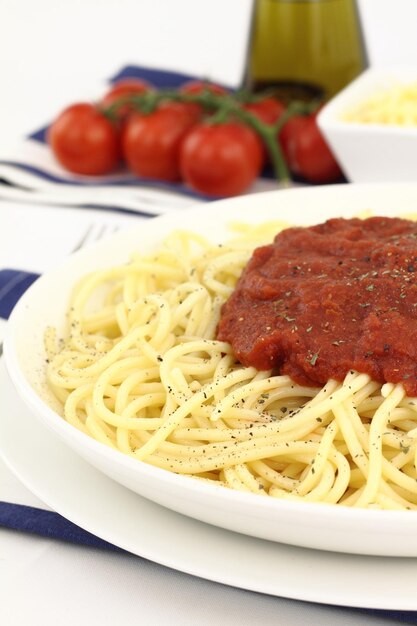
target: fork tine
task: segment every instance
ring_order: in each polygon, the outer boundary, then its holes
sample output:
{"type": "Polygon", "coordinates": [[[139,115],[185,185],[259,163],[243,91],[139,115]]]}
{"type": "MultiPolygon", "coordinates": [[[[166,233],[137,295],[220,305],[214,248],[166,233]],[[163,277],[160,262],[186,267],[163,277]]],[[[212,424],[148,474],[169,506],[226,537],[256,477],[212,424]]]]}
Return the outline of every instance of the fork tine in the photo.
{"type": "Polygon", "coordinates": [[[82,237],[77,243],[75,247],[70,251],[73,253],[79,250],[88,244],[93,242],[98,241],[104,237],[109,235],[119,230],[119,226],[117,224],[97,223],[91,223],[87,228],[82,237]]]}
{"type": "Polygon", "coordinates": [[[106,223],[108,224],[102,224],[101,228],[100,229],[97,233],[95,239],[97,241],[104,237],[106,237],[116,232],[119,228],[120,227],[116,224],[110,224],[106,223]]]}
{"type": "Polygon", "coordinates": [[[71,251],[72,253],[75,252],[80,249],[84,246],[94,227],[94,223],[91,223],[87,228],[82,237],[71,251]]]}
{"type": "Polygon", "coordinates": [[[95,234],[94,240],[96,241],[100,240],[103,236],[105,236],[107,229],[107,224],[103,223],[102,222],[99,226],[98,230],[95,234]]]}

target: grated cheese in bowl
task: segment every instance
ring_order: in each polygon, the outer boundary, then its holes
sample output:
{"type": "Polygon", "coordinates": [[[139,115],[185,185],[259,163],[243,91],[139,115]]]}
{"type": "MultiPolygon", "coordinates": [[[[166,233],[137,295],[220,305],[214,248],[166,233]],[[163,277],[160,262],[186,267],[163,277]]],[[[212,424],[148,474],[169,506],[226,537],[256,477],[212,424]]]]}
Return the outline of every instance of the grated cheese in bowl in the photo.
{"type": "Polygon", "coordinates": [[[417,82],[407,84],[396,84],[377,93],[357,106],[348,113],[343,116],[344,121],[367,124],[376,124],[400,126],[417,126],[417,82]]]}

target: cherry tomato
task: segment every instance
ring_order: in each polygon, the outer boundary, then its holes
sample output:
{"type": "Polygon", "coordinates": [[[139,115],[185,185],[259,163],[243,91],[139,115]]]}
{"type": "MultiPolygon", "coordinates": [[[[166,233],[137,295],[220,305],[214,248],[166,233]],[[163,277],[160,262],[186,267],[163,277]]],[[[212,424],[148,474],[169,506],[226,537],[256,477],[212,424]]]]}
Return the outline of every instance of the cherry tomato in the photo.
{"type": "MultiPolygon", "coordinates": [[[[269,125],[275,124],[285,110],[285,105],[273,97],[267,97],[256,101],[248,102],[243,105],[244,109],[250,112],[258,118],[262,123],[269,125]]],[[[264,164],[270,161],[270,157],[265,145],[262,144],[263,162],[264,164]]]]}
{"type": "MultiPolygon", "coordinates": [[[[183,84],[180,88],[180,93],[192,95],[197,95],[203,93],[204,91],[208,91],[213,94],[218,95],[224,95],[229,92],[223,87],[219,85],[212,83],[205,82],[196,80],[192,80],[183,84]]],[[[192,113],[198,117],[202,118],[204,110],[202,106],[196,103],[186,103],[186,105],[190,111],[192,113]]]]}
{"type": "Polygon", "coordinates": [[[193,188],[202,193],[215,196],[229,196],[241,193],[252,183],[260,171],[262,162],[262,154],[261,145],[256,133],[249,128],[239,123],[232,122],[223,124],[217,124],[203,123],[195,127],[186,137],[182,144],[180,157],[181,171],[186,182],[193,188]]]}
{"type": "Polygon", "coordinates": [[[119,139],[117,131],[110,121],[95,107],[88,103],[77,103],[65,109],[52,124],[48,132],[48,141],[57,160],[67,169],[75,173],[87,175],[100,175],[109,173],[116,168],[120,158],[119,139]]]}
{"type": "MultiPolygon", "coordinates": [[[[117,82],[113,86],[105,95],[101,101],[101,106],[108,107],[112,105],[121,98],[133,95],[138,95],[154,89],[151,84],[143,80],[132,78],[130,79],[124,79],[117,82]]],[[[132,106],[127,103],[118,107],[116,115],[120,120],[124,120],[132,111],[132,106]]]]}
{"type": "Polygon", "coordinates": [[[185,83],[179,88],[182,93],[194,94],[198,94],[207,90],[211,93],[221,95],[228,93],[228,91],[223,87],[219,85],[212,83],[201,81],[196,80],[192,80],[185,83]]]}
{"type": "Polygon", "coordinates": [[[298,163],[296,159],[295,151],[298,141],[298,137],[303,131],[305,127],[306,118],[302,116],[297,115],[290,118],[283,127],[279,135],[279,141],[286,161],[289,168],[293,174],[299,175],[301,174],[298,163]]]}
{"type": "Polygon", "coordinates": [[[117,99],[122,96],[143,93],[153,89],[152,85],[146,81],[134,78],[123,79],[115,83],[102,99],[102,103],[109,105],[111,104],[117,99]]]}
{"type": "Polygon", "coordinates": [[[244,109],[254,114],[259,119],[266,124],[271,125],[275,124],[285,110],[285,105],[273,97],[266,97],[259,100],[245,103],[243,106],[244,109]]]}
{"type": "Polygon", "coordinates": [[[280,133],[280,141],[290,169],[293,173],[301,176],[308,181],[314,183],[327,183],[336,181],[342,176],[342,172],[330,149],[320,131],[316,122],[317,113],[305,117],[297,116],[290,119],[280,133]]]}
{"type": "Polygon", "coordinates": [[[189,123],[189,125],[193,125],[197,123],[200,119],[200,111],[195,109],[195,105],[189,103],[172,101],[168,101],[166,102],[162,102],[158,108],[158,109],[166,111],[172,111],[174,115],[178,114],[178,116],[184,118],[184,123],[189,123]]]}
{"type": "Polygon", "coordinates": [[[122,137],[122,148],[123,154],[131,171],[140,176],[174,182],[180,180],[179,159],[179,151],[182,140],[193,124],[193,119],[189,114],[188,110],[177,106],[169,106],[168,104],[147,115],[134,113],[127,120],[122,137]]]}

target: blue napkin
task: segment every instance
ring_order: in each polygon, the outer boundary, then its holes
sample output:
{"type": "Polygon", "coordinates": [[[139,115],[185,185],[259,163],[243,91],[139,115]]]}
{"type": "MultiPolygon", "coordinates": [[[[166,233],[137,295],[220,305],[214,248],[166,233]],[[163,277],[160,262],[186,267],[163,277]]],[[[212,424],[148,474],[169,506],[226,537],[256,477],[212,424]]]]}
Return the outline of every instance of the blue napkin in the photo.
{"type": "MultiPolygon", "coordinates": [[[[0,501],[0,526],[8,528],[27,532],[50,538],[57,539],[88,546],[123,552],[121,549],[93,535],[54,512],[23,505],[14,504],[0,501]]],[[[11,269],[0,270],[0,317],[4,319],[8,318],[15,304],[26,289],[38,278],[37,274],[11,269]]],[[[409,624],[417,624],[417,611],[394,611],[367,609],[350,609],[360,614],[367,614],[396,620],[400,623],[409,624]]],[[[395,585],[390,592],[395,593],[395,585]]]]}
{"type": "Polygon", "coordinates": [[[38,274],[11,269],[0,270],[0,318],[7,320],[14,306],[23,293],[27,290],[34,281],[38,278],[38,274]]]}
{"type": "Polygon", "coordinates": [[[32,533],[46,537],[94,547],[103,548],[115,551],[123,551],[123,550],[93,535],[54,512],[29,506],[4,502],[0,502],[0,525],[7,528],[32,533]]]}

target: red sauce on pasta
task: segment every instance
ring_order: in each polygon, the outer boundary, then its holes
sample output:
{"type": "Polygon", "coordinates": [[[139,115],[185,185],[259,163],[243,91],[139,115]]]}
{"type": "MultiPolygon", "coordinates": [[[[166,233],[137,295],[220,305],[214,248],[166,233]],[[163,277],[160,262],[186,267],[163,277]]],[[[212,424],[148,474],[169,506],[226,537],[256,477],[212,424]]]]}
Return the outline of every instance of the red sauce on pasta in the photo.
{"type": "Polygon", "coordinates": [[[315,226],[289,228],[278,234],[273,243],[255,250],[234,291],[223,307],[218,333],[218,339],[230,342],[236,356],[241,363],[263,370],[272,368],[290,376],[300,384],[321,385],[331,378],[342,380],[350,369],[366,373],[379,382],[401,382],[409,396],[417,396],[417,224],[409,220],[375,217],[368,219],[333,219],[315,226]]]}

